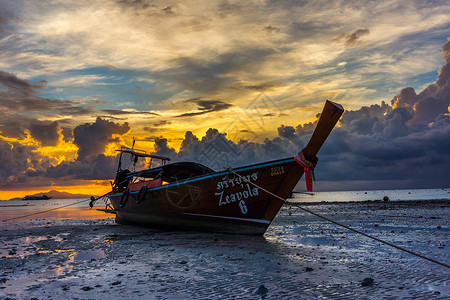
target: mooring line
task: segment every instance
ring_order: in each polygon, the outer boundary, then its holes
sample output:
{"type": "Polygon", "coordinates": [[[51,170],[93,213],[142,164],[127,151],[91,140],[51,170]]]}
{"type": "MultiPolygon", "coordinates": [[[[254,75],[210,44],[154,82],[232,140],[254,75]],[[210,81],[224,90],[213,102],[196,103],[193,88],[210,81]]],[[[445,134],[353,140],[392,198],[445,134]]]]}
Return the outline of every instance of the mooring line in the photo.
{"type": "MultiPolygon", "coordinates": [[[[450,266],[444,263],[425,256],[388,242],[375,237],[360,231],[345,225],[314,212],[300,206],[296,206],[304,211],[323,219],[334,224],[342,227],[359,234],[397,249],[408,253],[429,261],[440,265],[445,267],[450,268],[450,266]]],[[[247,183],[251,184],[269,194],[285,202],[286,200],[279,196],[275,194],[248,180],[244,177],[235,172],[230,166],[229,168],[225,168],[241,178],[247,183]]]]}

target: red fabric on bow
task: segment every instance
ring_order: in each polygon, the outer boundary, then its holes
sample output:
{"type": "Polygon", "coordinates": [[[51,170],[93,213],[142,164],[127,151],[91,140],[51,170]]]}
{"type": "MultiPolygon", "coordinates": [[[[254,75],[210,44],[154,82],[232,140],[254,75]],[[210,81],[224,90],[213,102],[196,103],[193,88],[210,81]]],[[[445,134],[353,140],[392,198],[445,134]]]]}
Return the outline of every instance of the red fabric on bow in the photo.
{"type": "Polygon", "coordinates": [[[296,157],[293,158],[298,162],[298,163],[304,167],[305,179],[307,191],[313,192],[313,181],[316,181],[314,174],[314,169],[316,165],[316,163],[311,162],[307,160],[304,156],[302,151],[300,151],[296,157]]]}

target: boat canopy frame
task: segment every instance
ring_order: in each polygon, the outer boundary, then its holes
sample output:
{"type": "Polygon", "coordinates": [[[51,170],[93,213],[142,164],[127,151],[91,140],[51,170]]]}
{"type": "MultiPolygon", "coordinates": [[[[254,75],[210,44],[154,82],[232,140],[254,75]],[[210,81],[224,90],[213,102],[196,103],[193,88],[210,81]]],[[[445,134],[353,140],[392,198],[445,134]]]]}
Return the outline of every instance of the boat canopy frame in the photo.
{"type": "Polygon", "coordinates": [[[117,192],[125,190],[134,178],[153,179],[151,180],[159,179],[163,182],[171,183],[178,182],[193,178],[193,177],[202,176],[215,173],[215,171],[199,163],[193,162],[188,162],[166,163],[172,160],[168,157],[161,156],[157,155],[149,154],[142,150],[136,150],[123,146],[122,145],[120,150],[115,150],[120,152],[119,161],[115,180],[111,184],[113,191],[117,192]],[[150,168],[132,172],[127,169],[122,169],[122,156],[124,152],[132,155],[133,166],[135,166],[140,157],[149,158],[151,159],[150,164],[150,168]],[[162,164],[162,165],[151,169],[151,163],[153,159],[160,159],[162,164]]]}

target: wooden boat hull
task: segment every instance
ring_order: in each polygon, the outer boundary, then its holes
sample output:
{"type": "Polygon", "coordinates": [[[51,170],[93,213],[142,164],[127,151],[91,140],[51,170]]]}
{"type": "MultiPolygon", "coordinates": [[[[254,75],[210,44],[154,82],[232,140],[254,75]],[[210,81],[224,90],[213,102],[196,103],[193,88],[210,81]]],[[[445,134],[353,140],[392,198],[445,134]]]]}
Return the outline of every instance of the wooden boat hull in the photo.
{"type": "MultiPolygon", "coordinates": [[[[307,145],[296,157],[272,161],[219,172],[215,172],[204,165],[188,162],[184,162],[165,165],[170,159],[140,152],[125,147],[121,149],[116,177],[112,185],[113,191],[107,194],[116,215],[116,222],[123,224],[134,224],[177,229],[263,235],[301,177],[306,172],[307,189],[312,190],[312,173],[317,160],[316,155],[344,111],[341,105],[327,100],[311,138],[307,145]],[[135,164],[140,157],[162,159],[162,167],[132,172],[121,168],[122,153],[132,154],[135,164]]],[[[92,197],[91,206],[98,198],[92,197]]],[[[111,212],[107,205],[106,212],[111,212]]]]}
{"type": "Polygon", "coordinates": [[[266,192],[262,188],[284,199],[288,197],[303,174],[303,168],[292,158],[288,158],[234,169],[238,176],[229,170],[196,177],[148,189],[145,194],[140,194],[139,190],[112,194],[108,195],[116,214],[116,222],[122,224],[133,224],[157,227],[187,230],[194,230],[262,235],[266,230],[282,206],[284,201],[266,192]],[[249,182],[240,177],[246,178],[249,182]]]}

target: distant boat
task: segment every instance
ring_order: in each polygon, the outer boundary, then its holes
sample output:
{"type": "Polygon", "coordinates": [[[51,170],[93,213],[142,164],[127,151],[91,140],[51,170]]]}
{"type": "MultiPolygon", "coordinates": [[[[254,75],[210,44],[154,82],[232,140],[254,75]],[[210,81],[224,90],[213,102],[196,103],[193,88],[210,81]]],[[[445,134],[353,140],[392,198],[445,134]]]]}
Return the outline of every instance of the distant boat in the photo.
{"type": "MultiPolygon", "coordinates": [[[[181,162],[166,164],[171,158],[157,156],[134,150],[126,147],[121,147],[117,173],[112,186],[112,191],[107,194],[110,202],[103,211],[115,214],[117,224],[135,224],[163,228],[263,235],[305,171],[308,190],[312,190],[313,169],[318,160],[316,154],[343,113],[342,105],[327,101],[314,132],[307,146],[296,156],[217,172],[201,164],[192,162],[181,162]],[[130,154],[135,164],[141,158],[162,159],[162,166],[133,172],[120,168],[123,153],[130,154]]],[[[91,197],[90,207],[99,198],[91,197]]]]}
{"type": "Polygon", "coordinates": [[[42,196],[38,196],[34,195],[33,196],[29,195],[25,196],[22,200],[48,200],[52,198],[53,197],[46,196],[48,195],[43,194],[42,196]]]}

